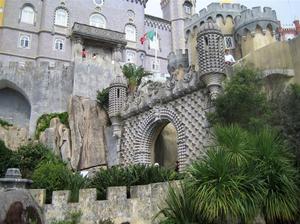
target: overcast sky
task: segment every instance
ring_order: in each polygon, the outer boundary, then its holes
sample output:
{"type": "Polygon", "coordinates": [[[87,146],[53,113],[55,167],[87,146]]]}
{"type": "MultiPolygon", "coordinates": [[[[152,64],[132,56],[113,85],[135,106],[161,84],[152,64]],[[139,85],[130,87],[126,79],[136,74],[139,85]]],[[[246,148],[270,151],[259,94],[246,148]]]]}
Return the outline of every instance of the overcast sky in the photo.
{"type": "MultiPolygon", "coordinates": [[[[279,20],[281,20],[282,24],[292,24],[292,23],[296,18],[299,19],[300,15],[300,0],[235,0],[232,2],[243,4],[249,8],[251,8],[257,6],[263,6],[261,7],[267,6],[272,8],[276,10],[277,14],[279,20]]],[[[162,15],[160,7],[160,0],[148,0],[146,11],[146,13],[155,16],[162,17],[162,15]]],[[[217,0],[214,1],[210,0],[197,0],[197,13],[200,9],[204,8],[212,2],[220,2],[217,0]]]]}

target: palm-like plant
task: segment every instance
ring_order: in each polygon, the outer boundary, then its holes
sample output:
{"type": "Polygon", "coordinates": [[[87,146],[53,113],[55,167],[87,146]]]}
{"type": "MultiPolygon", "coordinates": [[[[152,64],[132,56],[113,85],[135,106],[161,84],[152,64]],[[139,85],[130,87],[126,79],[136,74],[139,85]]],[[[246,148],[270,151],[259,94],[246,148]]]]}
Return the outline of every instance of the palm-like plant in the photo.
{"type": "Polygon", "coordinates": [[[273,130],[265,129],[255,135],[253,139],[253,142],[257,157],[256,162],[256,166],[260,171],[262,180],[266,183],[266,194],[262,206],[262,212],[267,223],[276,223],[279,221],[290,221],[294,219],[297,213],[297,207],[299,203],[299,189],[297,185],[298,173],[293,164],[293,160],[291,154],[286,150],[287,148],[283,142],[273,130]]]}
{"type": "Polygon", "coordinates": [[[128,80],[129,84],[129,90],[132,92],[134,92],[139,85],[140,85],[142,78],[146,76],[151,75],[151,73],[145,72],[144,68],[141,66],[138,67],[134,64],[128,63],[130,64],[126,64],[122,67],[122,71],[124,75],[128,80]]]}

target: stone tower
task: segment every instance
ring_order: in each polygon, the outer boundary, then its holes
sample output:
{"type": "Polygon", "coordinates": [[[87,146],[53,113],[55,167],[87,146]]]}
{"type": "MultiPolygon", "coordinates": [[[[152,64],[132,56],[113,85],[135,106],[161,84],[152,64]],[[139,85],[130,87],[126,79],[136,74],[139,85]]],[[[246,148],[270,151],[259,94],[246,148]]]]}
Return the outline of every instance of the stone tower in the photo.
{"type": "Polygon", "coordinates": [[[126,100],[127,96],[127,81],[121,75],[117,75],[117,76],[112,82],[110,85],[109,90],[109,116],[112,123],[113,131],[113,136],[119,137],[121,136],[121,132],[120,115],[123,105],[126,100]]]}
{"type": "Polygon", "coordinates": [[[235,38],[242,54],[240,55],[243,57],[249,53],[272,43],[276,41],[276,33],[278,33],[280,25],[279,21],[277,19],[276,12],[268,7],[264,7],[263,10],[259,7],[253,7],[255,8],[243,10],[240,15],[235,18],[235,38]]]}
{"type": "Polygon", "coordinates": [[[198,55],[199,73],[202,80],[206,85],[210,93],[211,100],[214,100],[222,88],[222,81],[226,78],[225,71],[224,41],[224,38],[221,31],[215,23],[211,22],[206,22],[200,27],[199,32],[197,36],[197,47],[198,55]]]}
{"type": "Polygon", "coordinates": [[[196,0],[161,0],[161,7],[163,14],[163,18],[170,21],[171,22],[172,36],[172,51],[174,51],[178,49],[186,49],[185,42],[185,37],[183,31],[184,29],[185,19],[191,17],[195,12],[195,10],[196,0]]]}

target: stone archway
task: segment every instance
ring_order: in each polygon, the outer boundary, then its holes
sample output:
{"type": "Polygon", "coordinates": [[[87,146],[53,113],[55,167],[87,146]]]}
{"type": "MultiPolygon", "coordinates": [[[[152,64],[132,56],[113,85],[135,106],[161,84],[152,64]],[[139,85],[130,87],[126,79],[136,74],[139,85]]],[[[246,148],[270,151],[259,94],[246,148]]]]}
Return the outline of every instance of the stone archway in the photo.
{"type": "Polygon", "coordinates": [[[31,106],[27,96],[15,85],[12,83],[6,80],[1,80],[0,83],[0,118],[20,127],[29,128],[30,119],[31,113],[31,106]]]}
{"type": "Polygon", "coordinates": [[[186,137],[184,127],[180,119],[174,111],[167,108],[158,107],[153,109],[153,110],[143,121],[139,126],[139,130],[137,132],[137,137],[135,141],[134,148],[135,146],[134,155],[134,162],[142,164],[151,164],[151,151],[153,146],[153,142],[157,133],[161,131],[162,127],[169,123],[173,124],[176,129],[177,133],[177,145],[178,153],[177,157],[179,162],[179,169],[182,170],[185,166],[187,156],[186,147],[186,137]]]}

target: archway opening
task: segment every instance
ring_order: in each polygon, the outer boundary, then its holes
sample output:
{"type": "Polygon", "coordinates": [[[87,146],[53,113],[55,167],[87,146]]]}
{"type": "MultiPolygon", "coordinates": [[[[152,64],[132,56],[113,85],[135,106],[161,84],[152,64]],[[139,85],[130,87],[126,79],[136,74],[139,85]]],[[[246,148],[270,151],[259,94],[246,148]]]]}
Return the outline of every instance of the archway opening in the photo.
{"type": "Polygon", "coordinates": [[[11,88],[7,87],[0,89],[0,119],[3,119],[17,126],[22,127],[28,128],[30,119],[31,109],[30,103],[28,101],[21,93],[11,88]]]}
{"type": "Polygon", "coordinates": [[[154,133],[151,150],[151,160],[152,164],[158,163],[161,166],[171,169],[175,169],[177,165],[178,161],[178,145],[177,140],[178,138],[176,129],[172,123],[166,122],[157,127],[155,132],[154,133]]]}

